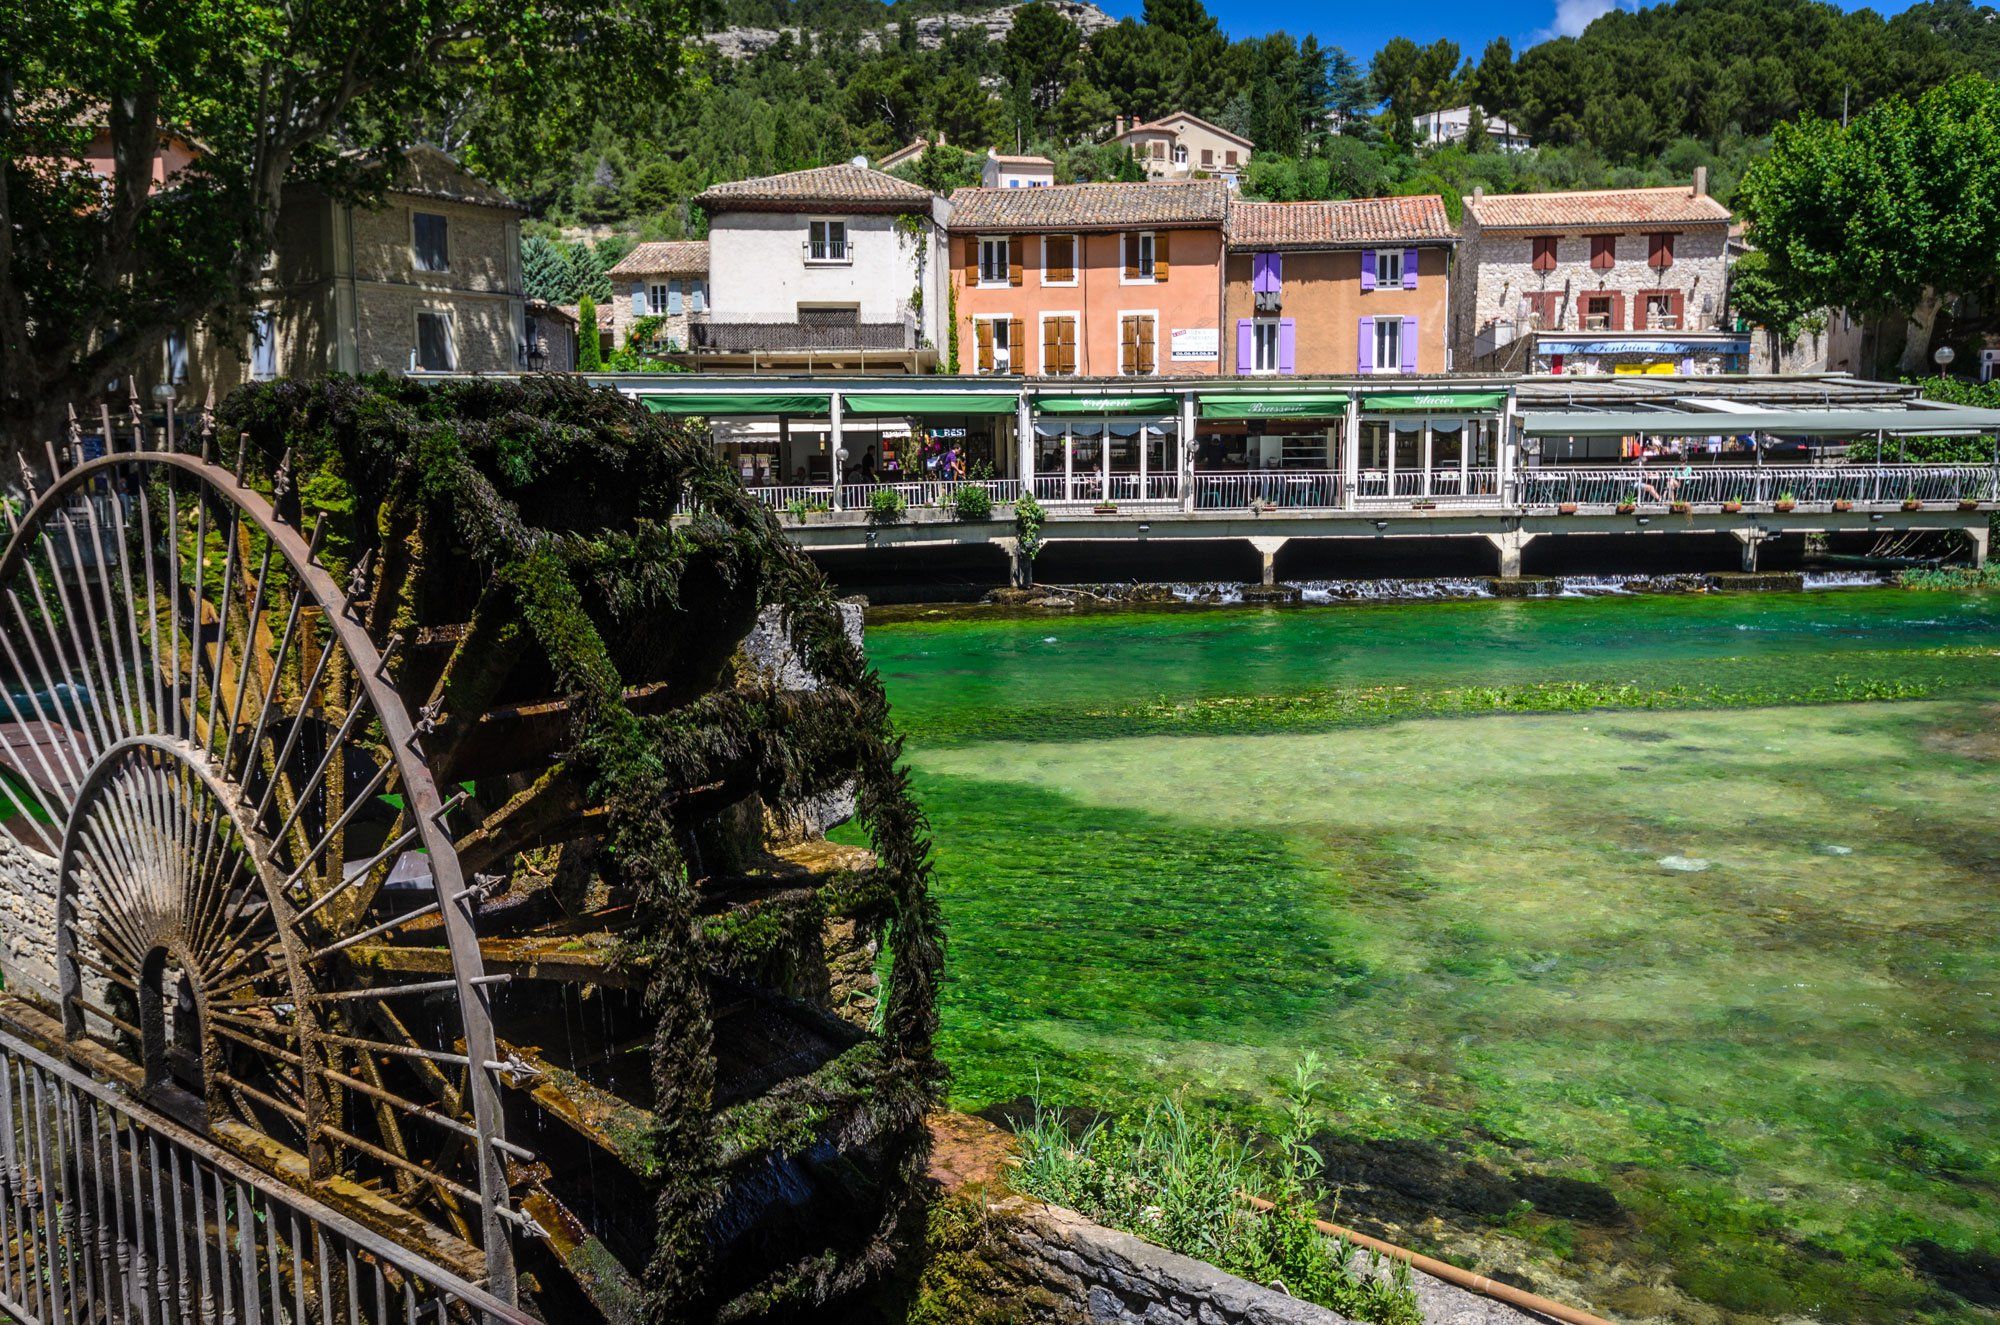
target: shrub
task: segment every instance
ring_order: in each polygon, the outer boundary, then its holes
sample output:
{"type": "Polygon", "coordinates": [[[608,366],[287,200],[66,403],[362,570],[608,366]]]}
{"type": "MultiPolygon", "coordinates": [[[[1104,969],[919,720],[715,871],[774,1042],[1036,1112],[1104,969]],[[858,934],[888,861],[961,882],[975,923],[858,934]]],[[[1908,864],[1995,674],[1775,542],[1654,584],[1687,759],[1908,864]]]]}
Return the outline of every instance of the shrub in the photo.
{"type": "Polygon", "coordinates": [[[1045,519],[1045,511],[1031,493],[1023,491],[1015,505],[1015,532],[1022,555],[1032,562],[1043,546],[1042,529],[1045,519]]]}
{"type": "Polygon", "coordinates": [[[597,321],[595,301],[586,294],[579,302],[576,369],[582,372],[599,372],[603,366],[600,335],[597,321]]]}
{"type": "Polygon", "coordinates": [[[871,495],[868,510],[868,522],[874,525],[888,525],[901,522],[906,515],[907,503],[902,494],[891,488],[878,488],[871,495]]]}
{"type": "Polygon", "coordinates": [[[956,488],[952,495],[952,505],[957,519],[964,521],[977,521],[989,519],[992,513],[992,502],[990,492],[981,484],[964,484],[956,488]]]}

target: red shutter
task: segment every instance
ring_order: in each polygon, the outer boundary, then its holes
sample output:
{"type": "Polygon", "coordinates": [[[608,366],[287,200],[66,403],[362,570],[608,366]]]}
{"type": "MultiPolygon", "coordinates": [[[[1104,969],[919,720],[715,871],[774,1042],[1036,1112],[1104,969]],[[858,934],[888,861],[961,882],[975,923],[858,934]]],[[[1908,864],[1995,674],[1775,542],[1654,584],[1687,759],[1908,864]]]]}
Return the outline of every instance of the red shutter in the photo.
{"type": "Polygon", "coordinates": [[[1685,293],[1677,289],[1669,292],[1670,296],[1670,311],[1675,320],[1676,329],[1684,331],[1688,329],[1685,313],[1685,293]]]}
{"type": "Polygon", "coordinates": [[[1609,270],[1615,267],[1615,236],[1591,236],[1590,241],[1590,267],[1595,270],[1609,270]]]}
{"type": "Polygon", "coordinates": [[[1649,320],[1647,312],[1648,302],[1651,296],[1649,292],[1642,291],[1634,295],[1632,329],[1636,331],[1642,331],[1647,329],[1649,320]]]}
{"type": "Polygon", "coordinates": [[[1625,295],[1613,292],[1610,297],[1610,306],[1609,329],[1613,331],[1621,331],[1625,329],[1625,295]]]}
{"type": "Polygon", "coordinates": [[[1649,264],[1653,269],[1663,271],[1670,268],[1674,261],[1674,235],[1670,233],[1659,233],[1650,236],[1649,253],[1649,264]]]}
{"type": "Polygon", "coordinates": [[[1537,237],[1531,240],[1532,250],[1532,270],[1545,273],[1555,270],[1557,263],[1557,239],[1553,237],[1537,237]]]}

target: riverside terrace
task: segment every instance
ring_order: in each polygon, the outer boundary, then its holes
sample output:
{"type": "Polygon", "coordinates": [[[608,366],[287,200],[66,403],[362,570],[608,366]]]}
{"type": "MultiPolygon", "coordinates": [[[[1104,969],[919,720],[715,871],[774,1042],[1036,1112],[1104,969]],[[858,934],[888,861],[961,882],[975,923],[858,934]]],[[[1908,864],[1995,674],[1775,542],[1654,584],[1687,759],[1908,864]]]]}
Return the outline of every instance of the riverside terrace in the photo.
{"type": "Polygon", "coordinates": [[[1790,534],[1960,530],[1983,561],[1989,513],[2000,501],[2000,412],[1923,402],[1912,387],[1836,376],[1539,376],[1161,380],[878,377],[728,379],[606,375],[593,380],[631,394],[658,412],[703,418],[747,483],[784,516],[793,538],[812,551],[993,545],[1009,554],[1017,583],[1027,572],[1014,545],[1013,502],[1030,491],[1045,510],[1047,541],[1246,540],[1258,551],[1267,583],[1288,540],[1481,537],[1495,548],[1502,577],[1519,575],[1523,548],[1542,535],[1704,533],[1734,536],[1748,571],[1765,541],[1790,534]],[[1968,448],[1986,464],[1848,464],[1847,447],[1866,438],[1894,456],[1899,438],[1947,435],[1985,439],[1968,448]],[[959,520],[953,493],[970,483],[987,489],[991,519],[959,520]]]}

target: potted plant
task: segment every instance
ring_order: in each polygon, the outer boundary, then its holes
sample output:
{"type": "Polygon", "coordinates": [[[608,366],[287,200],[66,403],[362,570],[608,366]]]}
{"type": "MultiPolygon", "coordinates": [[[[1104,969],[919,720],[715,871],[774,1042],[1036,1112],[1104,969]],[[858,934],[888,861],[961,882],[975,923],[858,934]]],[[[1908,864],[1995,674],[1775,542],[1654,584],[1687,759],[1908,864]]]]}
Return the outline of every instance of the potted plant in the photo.
{"type": "Polygon", "coordinates": [[[1924,508],[1922,501],[1914,496],[1906,496],[1902,503],[1901,509],[1907,512],[1919,511],[1924,508]]]}
{"type": "Polygon", "coordinates": [[[1780,514],[1792,512],[1796,506],[1795,495],[1788,491],[1780,494],[1773,504],[1773,510],[1780,514]]]}
{"type": "Polygon", "coordinates": [[[1744,503],[1740,497],[1731,497],[1723,502],[1722,509],[1725,513],[1736,514],[1743,510],[1744,503]]]}
{"type": "Polygon", "coordinates": [[[1617,513],[1621,515],[1630,515],[1635,513],[1636,509],[1636,501],[1626,500],[1620,502],[1616,508],[1617,513]]]}
{"type": "Polygon", "coordinates": [[[1669,513],[1680,515],[1691,514],[1692,506],[1690,502],[1683,500],[1675,500],[1669,504],[1669,513]]]}
{"type": "Polygon", "coordinates": [[[1831,509],[1836,513],[1846,513],[1853,510],[1853,502],[1848,499],[1836,499],[1831,504],[1831,509]]]}
{"type": "Polygon", "coordinates": [[[1093,506],[1093,513],[1099,515],[1115,515],[1119,511],[1115,503],[1107,502],[1100,502],[1093,506]]]}
{"type": "Polygon", "coordinates": [[[1958,503],[1957,509],[1962,512],[1969,512],[1978,510],[1979,506],[1979,502],[1975,499],[1969,498],[1961,498],[1958,503]]]}
{"type": "Polygon", "coordinates": [[[1573,516],[1577,514],[1578,510],[1578,504],[1573,501],[1566,501],[1559,504],[1557,510],[1560,515],[1573,516]]]}
{"type": "Polygon", "coordinates": [[[1422,499],[1412,503],[1411,510],[1436,510],[1437,504],[1434,500],[1422,499]]]}

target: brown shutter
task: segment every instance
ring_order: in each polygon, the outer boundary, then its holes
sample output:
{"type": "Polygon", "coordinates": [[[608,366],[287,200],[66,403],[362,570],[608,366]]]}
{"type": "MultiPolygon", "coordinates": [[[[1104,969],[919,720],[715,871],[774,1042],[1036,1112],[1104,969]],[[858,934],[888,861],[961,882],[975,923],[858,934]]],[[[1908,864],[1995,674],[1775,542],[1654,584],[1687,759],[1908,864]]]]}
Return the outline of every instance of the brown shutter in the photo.
{"type": "Polygon", "coordinates": [[[1649,265],[1656,270],[1664,271],[1673,265],[1674,257],[1674,235],[1670,233],[1659,233],[1649,236],[1649,265]]]}
{"type": "Polygon", "coordinates": [[[1169,274],[1169,233],[1163,231],[1155,233],[1155,272],[1154,279],[1158,282],[1166,282],[1169,274]]]}
{"type": "Polygon", "coordinates": [[[1595,270],[1609,270],[1614,268],[1616,263],[1615,242],[1616,236],[1592,236],[1590,241],[1591,249],[1590,266],[1595,270]]]}
{"type": "Polygon", "coordinates": [[[1124,278],[1129,281],[1137,281],[1140,277],[1138,258],[1139,247],[1137,242],[1138,236],[1135,232],[1127,232],[1121,235],[1121,244],[1123,248],[1124,278]]]}
{"type": "Polygon", "coordinates": [[[1688,330],[1685,314],[1685,295],[1683,291],[1677,289],[1669,292],[1670,301],[1669,310],[1674,318],[1677,330],[1688,330]]]}
{"type": "Polygon", "coordinates": [[[1136,320],[1138,324],[1139,337],[1137,358],[1140,372],[1144,374],[1151,374],[1156,372],[1155,320],[1151,317],[1141,317],[1136,320]]]}
{"type": "Polygon", "coordinates": [[[1121,320],[1121,371],[1128,376],[1136,373],[1138,318],[1128,316],[1121,320]]]}
{"type": "Polygon", "coordinates": [[[965,279],[967,285],[977,285],[979,278],[979,240],[977,236],[968,236],[965,241],[964,263],[965,279]]]}
{"type": "Polygon", "coordinates": [[[1019,287],[1023,281],[1023,272],[1022,249],[1025,243],[1024,237],[1013,236],[1008,238],[1009,272],[1009,285],[1019,287]]]}
{"type": "Polygon", "coordinates": [[[1545,273],[1555,270],[1557,263],[1557,239],[1553,237],[1537,237],[1532,240],[1532,270],[1545,273]]]}
{"type": "Polygon", "coordinates": [[[1017,317],[1009,320],[1010,369],[1014,373],[1025,373],[1027,354],[1023,320],[1017,317]]]}
{"type": "Polygon", "coordinates": [[[1043,241],[1044,247],[1044,282],[1066,282],[1074,279],[1074,236],[1046,236],[1043,241]]]}
{"type": "Polygon", "coordinates": [[[1073,375],[1078,371],[1077,354],[1076,319],[1064,317],[1061,321],[1061,343],[1063,371],[1067,375],[1073,375]]]}
{"type": "Polygon", "coordinates": [[[1625,329],[1625,295],[1613,292],[1610,297],[1609,331],[1621,331],[1625,329]]]}
{"type": "Polygon", "coordinates": [[[975,321],[976,357],[976,372],[981,373],[989,373],[993,371],[994,364],[993,325],[990,320],[975,321]]]}
{"type": "Polygon", "coordinates": [[[1649,292],[1641,291],[1634,295],[1632,329],[1636,331],[1642,331],[1647,329],[1649,320],[1648,315],[1648,301],[1650,297],[1649,292]]]}

